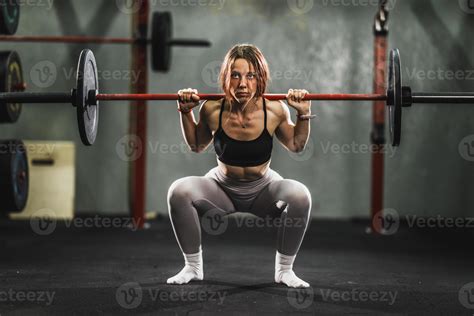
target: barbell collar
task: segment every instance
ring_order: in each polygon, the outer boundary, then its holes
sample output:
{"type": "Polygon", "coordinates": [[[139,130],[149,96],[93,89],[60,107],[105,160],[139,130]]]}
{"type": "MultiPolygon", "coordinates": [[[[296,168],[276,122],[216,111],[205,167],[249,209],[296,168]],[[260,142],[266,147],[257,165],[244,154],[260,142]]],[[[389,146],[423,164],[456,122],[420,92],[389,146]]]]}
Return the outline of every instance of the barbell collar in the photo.
{"type": "Polygon", "coordinates": [[[412,92],[411,88],[408,86],[402,86],[402,106],[404,107],[408,107],[412,106],[413,101],[412,92]]]}
{"type": "Polygon", "coordinates": [[[89,90],[87,98],[87,104],[92,105],[97,105],[97,99],[98,91],[96,90],[89,90]]]}

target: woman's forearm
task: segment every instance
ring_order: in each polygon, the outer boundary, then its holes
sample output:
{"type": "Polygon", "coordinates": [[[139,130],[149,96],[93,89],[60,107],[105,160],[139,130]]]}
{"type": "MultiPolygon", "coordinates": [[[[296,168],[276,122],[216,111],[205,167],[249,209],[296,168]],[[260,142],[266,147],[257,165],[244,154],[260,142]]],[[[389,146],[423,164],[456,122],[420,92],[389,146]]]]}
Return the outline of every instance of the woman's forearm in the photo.
{"type": "Polygon", "coordinates": [[[180,112],[180,118],[183,136],[187,145],[193,152],[196,151],[197,147],[197,132],[196,134],[197,127],[197,123],[194,116],[193,111],[188,112],[190,113],[184,113],[180,112]]]}
{"type": "Polygon", "coordinates": [[[297,119],[296,124],[294,127],[294,140],[293,140],[295,152],[299,152],[303,151],[306,145],[309,138],[310,130],[310,120],[303,120],[297,119]]]}

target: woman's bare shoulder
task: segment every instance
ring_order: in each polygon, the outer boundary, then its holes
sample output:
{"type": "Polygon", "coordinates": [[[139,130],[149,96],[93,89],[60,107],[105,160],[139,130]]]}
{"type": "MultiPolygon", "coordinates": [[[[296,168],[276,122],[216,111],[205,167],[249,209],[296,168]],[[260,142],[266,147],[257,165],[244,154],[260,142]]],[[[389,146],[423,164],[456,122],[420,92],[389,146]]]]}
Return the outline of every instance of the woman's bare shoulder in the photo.
{"type": "Polygon", "coordinates": [[[201,119],[202,119],[209,124],[212,125],[213,122],[218,120],[218,114],[220,110],[221,106],[222,100],[206,100],[201,106],[200,111],[200,115],[201,119]]]}
{"type": "Polygon", "coordinates": [[[267,110],[274,114],[275,116],[280,117],[284,116],[286,112],[287,108],[287,106],[284,102],[276,100],[275,101],[271,100],[273,101],[266,100],[267,110]]]}
{"type": "Polygon", "coordinates": [[[211,114],[220,109],[222,101],[223,100],[206,100],[201,106],[201,110],[199,111],[203,111],[206,114],[211,114]]]}

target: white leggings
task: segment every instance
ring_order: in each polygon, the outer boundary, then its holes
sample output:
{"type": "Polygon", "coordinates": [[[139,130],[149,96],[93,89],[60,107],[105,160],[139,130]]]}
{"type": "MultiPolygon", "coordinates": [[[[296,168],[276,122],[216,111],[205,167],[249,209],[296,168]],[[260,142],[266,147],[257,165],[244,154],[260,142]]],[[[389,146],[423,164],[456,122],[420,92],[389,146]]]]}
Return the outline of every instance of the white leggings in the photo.
{"type": "Polygon", "coordinates": [[[200,218],[210,210],[216,211],[225,216],[237,212],[249,212],[261,218],[275,219],[280,217],[280,221],[271,221],[278,224],[278,231],[277,250],[282,254],[290,256],[296,255],[302,242],[309,220],[311,208],[311,195],[306,186],[297,181],[283,178],[275,171],[268,169],[264,176],[254,181],[240,181],[225,176],[217,166],[204,176],[190,176],[176,180],[170,187],[168,193],[168,205],[170,218],[177,241],[183,253],[188,254],[198,253],[201,245],[201,233],[200,218]]]}

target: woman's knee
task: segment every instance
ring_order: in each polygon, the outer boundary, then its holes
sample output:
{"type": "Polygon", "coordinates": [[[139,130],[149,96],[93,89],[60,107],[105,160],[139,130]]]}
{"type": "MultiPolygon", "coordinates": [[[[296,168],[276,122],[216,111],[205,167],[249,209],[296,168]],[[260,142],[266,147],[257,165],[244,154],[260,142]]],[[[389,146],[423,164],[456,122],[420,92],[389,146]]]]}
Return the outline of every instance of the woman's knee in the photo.
{"type": "Polygon", "coordinates": [[[290,206],[290,210],[299,213],[297,214],[290,214],[294,216],[306,217],[310,211],[312,202],[311,194],[307,187],[303,184],[297,181],[289,179],[282,179],[279,189],[279,200],[280,200],[286,203],[290,206]]]}
{"type": "Polygon", "coordinates": [[[188,200],[191,201],[193,193],[196,192],[198,177],[192,176],[181,178],[172,183],[168,190],[167,197],[168,203],[172,203],[180,201],[184,201],[188,200]]]}

